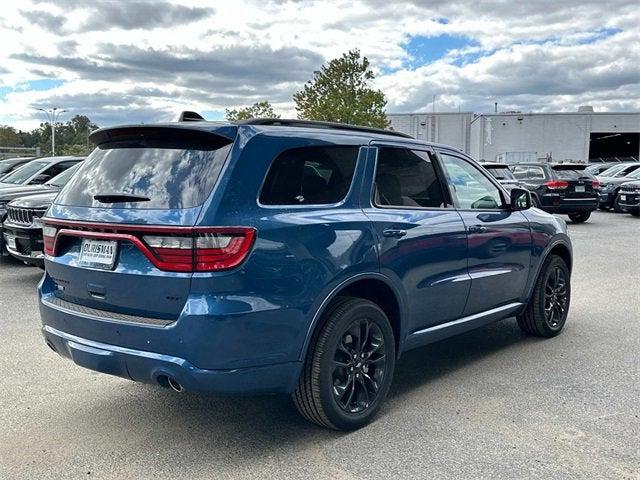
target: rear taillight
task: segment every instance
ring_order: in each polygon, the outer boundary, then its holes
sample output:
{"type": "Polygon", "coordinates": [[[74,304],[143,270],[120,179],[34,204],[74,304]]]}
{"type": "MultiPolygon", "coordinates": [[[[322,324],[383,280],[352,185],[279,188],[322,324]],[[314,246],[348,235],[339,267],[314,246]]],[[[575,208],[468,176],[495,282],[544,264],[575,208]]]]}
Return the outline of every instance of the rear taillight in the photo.
{"type": "Polygon", "coordinates": [[[570,182],[558,180],[552,180],[547,182],[546,181],[545,185],[548,189],[553,190],[559,190],[568,188],[570,182]]]}
{"type": "MultiPolygon", "coordinates": [[[[255,229],[247,227],[164,227],[90,223],[56,220],[54,225],[47,223],[43,226],[45,253],[50,256],[55,256],[61,237],[91,238],[102,240],[113,240],[132,243],[160,270],[179,272],[198,272],[226,270],[237,266],[245,260],[250,251],[256,236],[255,229]]],[[[49,218],[44,220],[53,223],[49,218]]]]}
{"type": "Polygon", "coordinates": [[[599,189],[601,185],[600,181],[596,179],[592,180],[592,188],[595,189],[599,189]]]}
{"type": "Polygon", "coordinates": [[[43,225],[43,231],[44,253],[47,255],[54,255],[56,235],[57,231],[56,227],[49,225],[43,225]]]}
{"type": "Polygon", "coordinates": [[[167,236],[147,235],[143,236],[143,240],[160,262],[163,270],[180,271],[215,271],[228,269],[237,266],[244,260],[252,245],[255,235],[255,230],[250,228],[237,228],[227,229],[215,229],[195,230],[191,236],[167,236]]]}

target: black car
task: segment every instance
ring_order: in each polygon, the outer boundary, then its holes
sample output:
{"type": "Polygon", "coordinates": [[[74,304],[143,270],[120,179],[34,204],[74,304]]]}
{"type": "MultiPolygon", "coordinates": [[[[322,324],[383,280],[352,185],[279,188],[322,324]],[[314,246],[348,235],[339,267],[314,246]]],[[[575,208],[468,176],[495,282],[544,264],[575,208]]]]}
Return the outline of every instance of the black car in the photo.
{"type": "Polygon", "coordinates": [[[44,268],[44,246],[42,232],[42,224],[40,220],[58,194],[58,190],[47,193],[43,193],[20,198],[10,203],[8,207],[8,213],[2,229],[6,249],[11,256],[27,264],[44,268]]]}
{"type": "Polygon", "coordinates": [[[18,168],[35,159],[35,157],[20,157],[18,158],[12,158],[0,160],[0,179],[5,176],[12,172],[18,168]]]}
{"type": "Polygon", "coordinates": [[[519,163],[510,166],[515,176],[521,183],[523,187],[528,189],[532,195],[532,200],[535,206],[549,213],[567,214],[574,223],[580,223],[585,221],[589,218],[592,211],[598,208],[598,198],[599,181],[592,175],[585,170],[586,164],[519,163]]]}
{"type": "Polygon", "coordinates": [[[520,182],[518,180],[510,169],[508,165],[500,163],[481,163],[481,165],[509,191],[512,189],[520,186],[520,182]]]}
{"type": "Polygon", "coordinates": [[[615,212],[620,213],[624,212],[624,207],[619,203],[620,199],[619,192],[621,186],[627,182],[640,180],[640,167],[625,175],[619,175],[611,177],[605,177],[601,176],[597,178],[601,182],[599,208],[602,210],[607,210],[613,208],[615,212]]]}
{"type": "Polygon", "coordinates": [[[627,182],[621,185],[619,191],[616,203],[633,216],[638,217],[640,216],[640,180],[627,182]]]}
{"type": "Polygon", "coordinates": [[[80,164],[76,163],[74,166],[61,173],[44,184],[28,185],[20,185],[13,188],[0,190],[0,257],[5,253],[12,253],[7,251],[5,244],[5,238],[2,233],[3,229],[3,223],[7,219],[8,205],[14,200],[31,195],[40,194],[46,194],[53,193],[55,197],[60,190],[70,179],[74,175],[80,164]]]}

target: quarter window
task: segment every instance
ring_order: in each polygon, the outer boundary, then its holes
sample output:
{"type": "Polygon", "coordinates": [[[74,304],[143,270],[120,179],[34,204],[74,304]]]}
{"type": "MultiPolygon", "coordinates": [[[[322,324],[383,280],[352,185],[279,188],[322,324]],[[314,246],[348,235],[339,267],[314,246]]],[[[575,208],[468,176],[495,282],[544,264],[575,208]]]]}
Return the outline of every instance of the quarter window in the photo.
{"type": "Polygon", "coordinates": [[[452,193],[457,200],[457,206],[461,209],[497,209],[502,208],[503,204],[502,196],[499,189],[478,169],[468,162],[460,158],[446,154],[440,153],[447,174],[452,193]]]}
{"type": "Polygon", "coordinates": [[[359,147],[355,146],[328,146],[324,147],[305,147],[292,149],[284,152],[275,159],[267,175],[264,186],[260,195],[260,203],[267,205],[286,205],[329,204],[338,203],[344,199],[351,185],[358,155],[359,147]]]}
{"type": "Polygon", "coordinates": [[[375,205],[380,206],[398,206],[432,208],[445,207],[445,203],[442,188],[432,161],[428,153],[421,151],[417,151],[399,148],[381,148],[378,154],[375,185],[375,205]]]}

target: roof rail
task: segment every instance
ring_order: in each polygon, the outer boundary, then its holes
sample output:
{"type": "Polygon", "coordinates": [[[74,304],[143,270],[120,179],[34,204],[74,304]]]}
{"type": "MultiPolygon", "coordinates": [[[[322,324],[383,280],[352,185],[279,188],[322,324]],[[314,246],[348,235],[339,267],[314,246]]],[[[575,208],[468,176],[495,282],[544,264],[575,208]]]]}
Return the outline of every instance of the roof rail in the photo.
{"type": "Polygon", "coordinates": [[[362,132],[365,133],[373,133],[396,136],[406,138],[414,138],[407,134],[399,132],[377,128],[360,126],[333,122],[317,121],[293,119],[259,118],[236,122],[237,124],[246,125],[288,126],[327,129],[331,129],[362,132]]]}
{"type": "Polygon", "coordinates": [[[178,119],[179,122],[200,121],[205,121],[205,118],[203,117],[199,114],[195,112],[191,111],[183,111],[180,115],[178,119]]]}

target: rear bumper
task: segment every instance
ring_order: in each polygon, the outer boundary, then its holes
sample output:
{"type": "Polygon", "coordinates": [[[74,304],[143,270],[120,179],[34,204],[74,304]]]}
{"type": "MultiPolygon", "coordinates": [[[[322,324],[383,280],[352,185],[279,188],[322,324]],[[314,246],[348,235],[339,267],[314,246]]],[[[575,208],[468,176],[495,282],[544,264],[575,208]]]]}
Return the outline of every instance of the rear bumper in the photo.
{"type": "Polygon", "coordinates": [[[597,210],[600,201],[596,195],[586,198],[566,198],[556,194],[547,194],[542,197],[542,203],[541,208],[550,213],[565,214],[597,210]]]}
{"type": "Polygon", "coordinates": [[[199,369],[186,360],[178,357],[152,352],[132,349],[98,342],[66,333],[44,324],[42,331],[47,345],[60,355],[74,361],[77,365],[96,371],[144,383],[166,385],[165,378],[170,377],[180,383],[186,390],[232,394],[261,393],[289,393],[294,390],[302,365],[299,361],[266,366],[225,370],[213,370],[199,369]]]}

